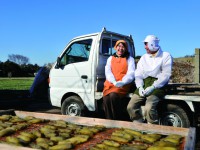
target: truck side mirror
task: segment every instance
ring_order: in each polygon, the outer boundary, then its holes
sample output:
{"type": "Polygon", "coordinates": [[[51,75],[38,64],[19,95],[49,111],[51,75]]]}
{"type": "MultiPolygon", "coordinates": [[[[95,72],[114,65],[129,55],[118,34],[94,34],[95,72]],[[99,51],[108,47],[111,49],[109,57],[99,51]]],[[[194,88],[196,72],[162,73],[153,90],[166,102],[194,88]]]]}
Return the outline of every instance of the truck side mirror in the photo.
{"type": "Polygon", "coordinates": [[[61,65],[61,58],[59,57],[57,57],[57,60],[55,68],[57,68],[58,69],[61,65]]]}

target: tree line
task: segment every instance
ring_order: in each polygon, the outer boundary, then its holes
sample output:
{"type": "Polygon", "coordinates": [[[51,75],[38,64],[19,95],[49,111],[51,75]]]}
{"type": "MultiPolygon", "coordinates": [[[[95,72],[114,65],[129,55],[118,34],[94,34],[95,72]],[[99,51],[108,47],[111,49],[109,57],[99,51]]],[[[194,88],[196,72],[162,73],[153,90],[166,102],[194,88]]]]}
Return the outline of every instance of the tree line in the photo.
{"type": "Polygon", "coordinates": [[[15,54],[11,54],[13,55],[8,55],[8,60],[4,62],[1,62],[0,60],[0,77],[33,77],[36,72],[41,68],[39,65],[35,64],[30,64],[29,62],[29,58],[21,55],[15,54]]]}

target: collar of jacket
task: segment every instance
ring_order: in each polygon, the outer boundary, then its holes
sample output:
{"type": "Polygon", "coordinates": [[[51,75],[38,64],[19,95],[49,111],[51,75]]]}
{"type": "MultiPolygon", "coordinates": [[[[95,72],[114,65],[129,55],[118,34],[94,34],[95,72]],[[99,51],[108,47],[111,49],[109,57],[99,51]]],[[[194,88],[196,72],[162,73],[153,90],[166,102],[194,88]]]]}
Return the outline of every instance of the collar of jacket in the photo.
{"type": "Polygon", "coordinates": [[[157,57],[161,56],[163,51],[162,51],[161,47],[160,47],[156,54],[153,56],[152,54],[148,54],[150,58],[157,57]]]}
{"type": "MultiPolygon", "coordinates": [[[[122,58],[128,58],[130,54],[129,53],[128,51],[127,53],[124,53],[126,54],[120,57],[122,58]]],[[[120,58],[115,52],[112,56],[119,58],[120,58]]]]}

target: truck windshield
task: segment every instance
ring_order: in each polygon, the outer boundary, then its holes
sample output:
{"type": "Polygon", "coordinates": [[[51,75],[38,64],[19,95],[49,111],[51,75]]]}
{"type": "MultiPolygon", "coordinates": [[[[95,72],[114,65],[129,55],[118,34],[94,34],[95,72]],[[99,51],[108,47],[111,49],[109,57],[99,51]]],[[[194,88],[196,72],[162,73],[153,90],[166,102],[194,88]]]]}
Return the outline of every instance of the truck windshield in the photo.
{"type": "Polygon", "coordinates": [[[67,65],[68,64],[81,62],[86,61],[88,61],[91,47],[92,41],[92,39],[87,39],[89,40],[84,40],[75,42],[70,45],[65,52],[61,58],[61,66],[67,65]]]}

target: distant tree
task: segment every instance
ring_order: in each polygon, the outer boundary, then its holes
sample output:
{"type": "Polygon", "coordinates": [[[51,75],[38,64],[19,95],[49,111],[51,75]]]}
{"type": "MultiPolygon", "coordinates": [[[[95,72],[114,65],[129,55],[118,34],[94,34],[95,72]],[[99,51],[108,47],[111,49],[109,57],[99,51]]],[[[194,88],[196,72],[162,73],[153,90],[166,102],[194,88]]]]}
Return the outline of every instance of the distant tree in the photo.
{"type": "Polygon", "coordinates": [[[186,58],[191,57],[195,57],[195,54],[191,55],[185,55],[184,57],[186,58]]]}
{"type": "Polygon", "coordinates": [[[23,72],[20,66],[17,64],[8,60],[3,64],[3,69],[2,67],[4,75],[8,77],[18,77],[23,76],[23,72]]]}
{"type": "Polygon", "coordinates": [[[38,71],[40,68],[41,67],[36,64],[35,65],[31,64],[26,64],[28,65],[21,65],[21,68],[26,76],[34,76],[34,73],[38,71]]]}
{"type": "Polygon", "coordinates": [[[4,76],[3,75],[3,67],[4,63],[0,61],[0,77],[4,76]]]}
{"type": "Polygon", "coordinates": [[[20,65],[24,64],[24,65],[29,63],[29,58],[25,56],[17,54],[10,54],[12,55],[8,55],[8,56],[9,61],[11,61],[20,65]]]}
{"type": "Polygon", "coordinates": [[[32,77],[34,76],[34,72],[35,74],[41,67],[36,64],[24,64],[20,65],[11,61],[9,59],[5,62],[0,62],[0,77],[32,77]]]}
{"type": "Polygon", "coordinates": [[[51,69],[54,63],[48,63],[43,65],[45,66],[50,69],[51,69]]]}

